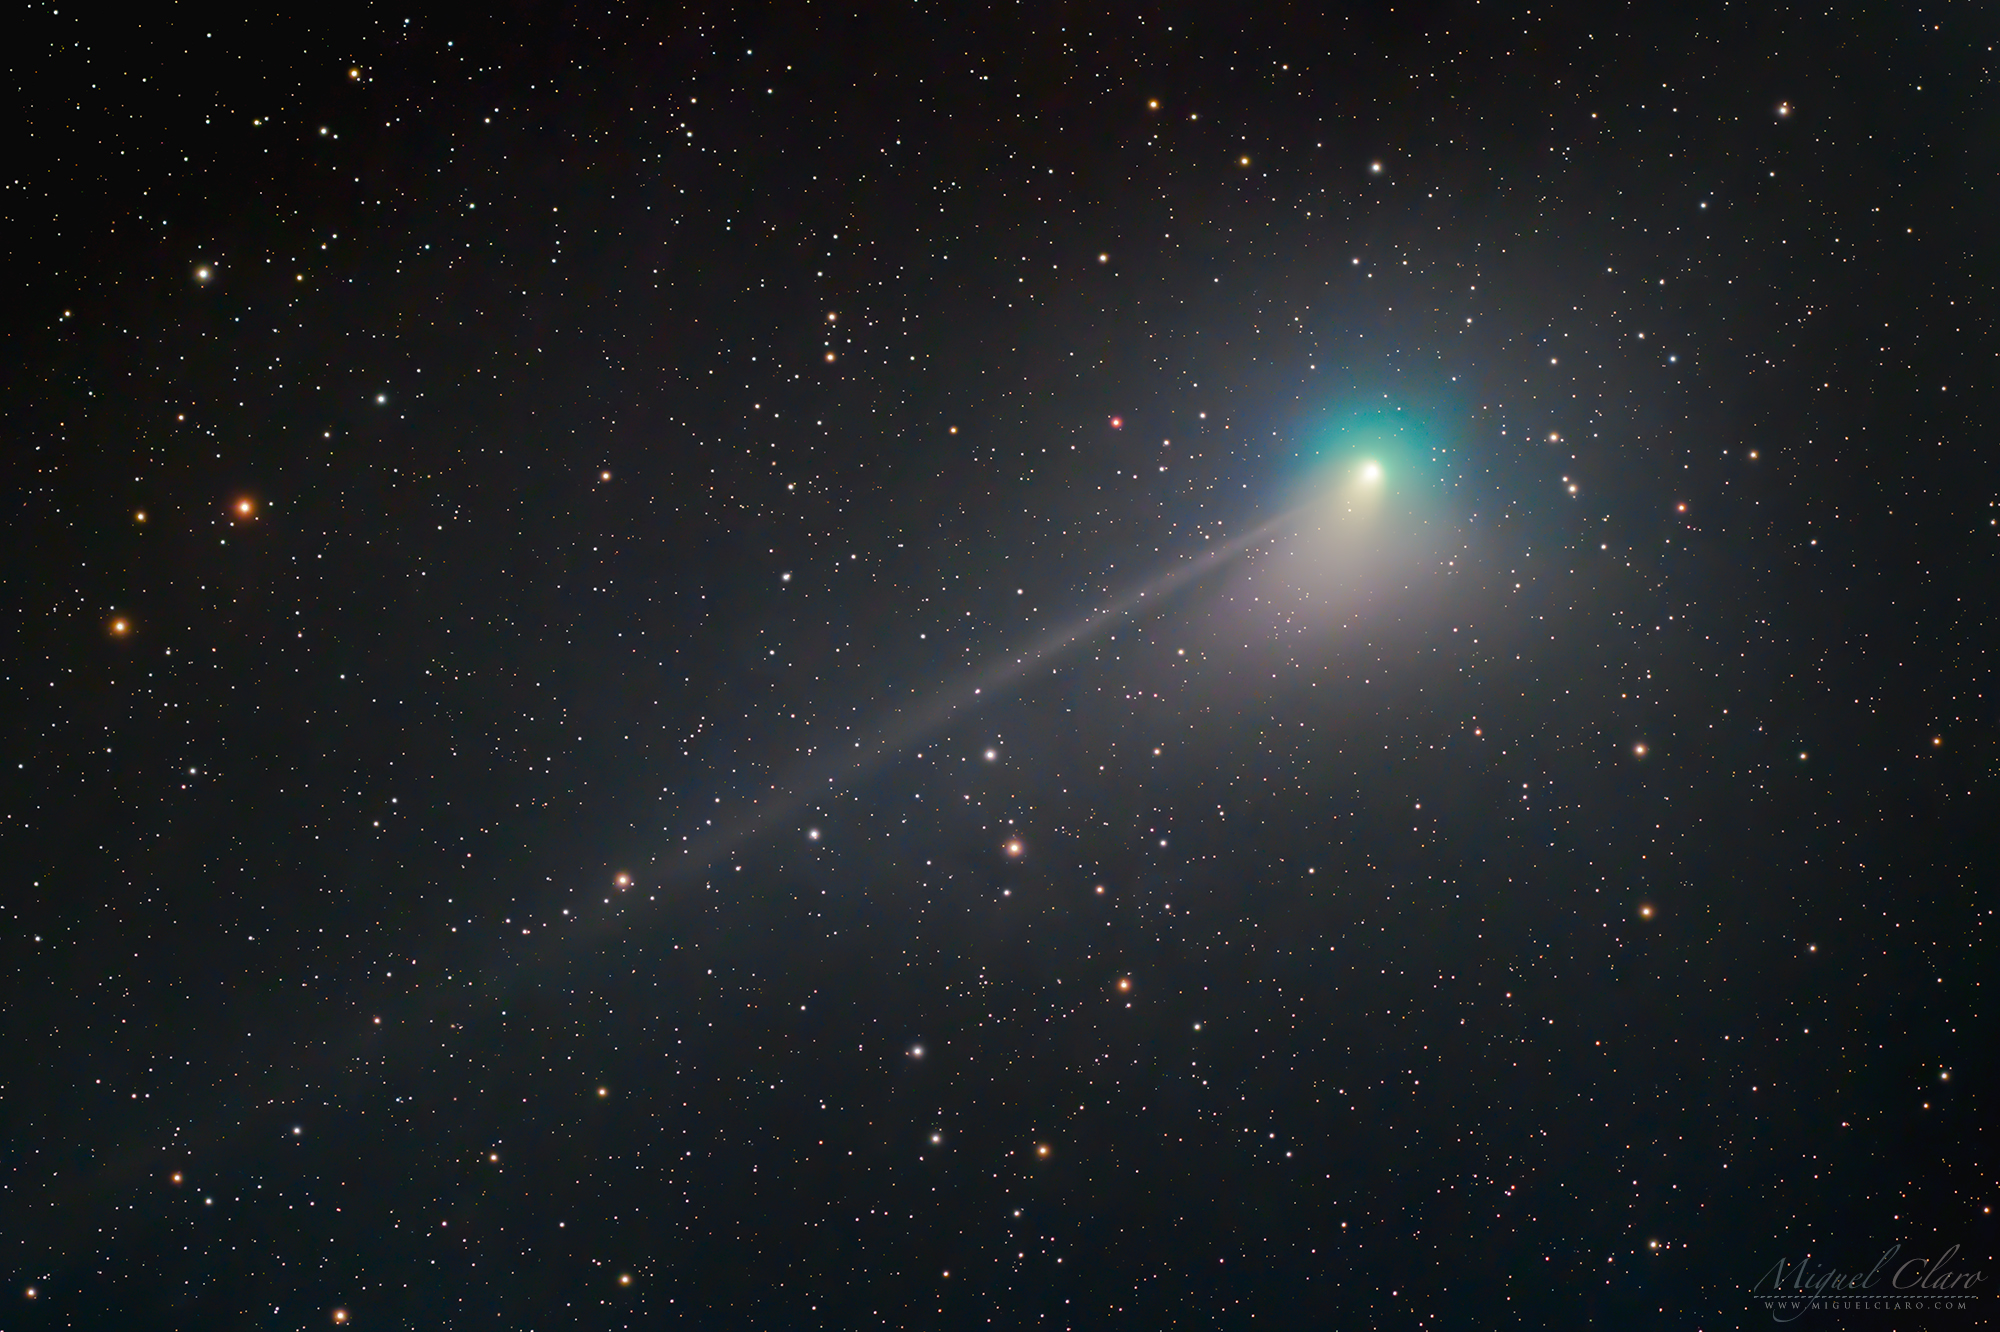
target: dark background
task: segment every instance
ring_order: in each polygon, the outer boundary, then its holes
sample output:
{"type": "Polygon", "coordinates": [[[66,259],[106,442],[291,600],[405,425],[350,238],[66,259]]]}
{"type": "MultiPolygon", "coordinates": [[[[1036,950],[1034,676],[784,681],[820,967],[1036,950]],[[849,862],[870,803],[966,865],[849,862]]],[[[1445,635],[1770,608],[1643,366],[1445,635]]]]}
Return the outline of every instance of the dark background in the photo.
{"type": "MultiPolygon", "coordinates": [[[[1735,1327],[1766,1321],[1750,1291],[1778,1263],[1864,1272],[1887,1250],[1995,1271],[1987,1089],[1996,485],[1993,468],[1994,22],[1978,9],[1452,4],[1341,14],[1294,6],[782,6],[610,18],[533,4],[462,22],[365,7],[212,20],[31,7],[8,43],[18,111],[4,190],[7,502],[0,1117],[0,1327],[1735,1327]],[[1383,458],[1391,491],[1352,571],[1284,563],[1269,542],[1005,675],[1052,632],[1309,505],[1358,448],[1383,458]]],[[[1978,1310],[1812,1315],[1821,1325],[1972,1326],[1978,1310]]]]}

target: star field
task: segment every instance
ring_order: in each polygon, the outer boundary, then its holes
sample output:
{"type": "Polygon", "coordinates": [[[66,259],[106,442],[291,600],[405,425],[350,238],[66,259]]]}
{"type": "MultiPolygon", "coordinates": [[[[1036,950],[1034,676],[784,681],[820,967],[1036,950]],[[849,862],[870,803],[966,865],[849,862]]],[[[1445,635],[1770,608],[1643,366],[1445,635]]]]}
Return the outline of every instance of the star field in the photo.
{"type": "Polygon", "coordinates": [[[134,21],[36,4],[20,17],[21,159],[0,190],[12,263],[6,748],[0,1326],[82,1328],[1742,1327],[1765,1320],[1771,1268],[1867,1272],[1893,1246],[1930,1276],[1916,1326],[1975,1326],[1994,1264],[1995,1165],[1978,1105],[1991,1068],[1984,814],[1994,797],[1989,602],[1999,553],[1991,264],[1993,23],[1971,10],[1560,9],[1457,3],[1365,11],[769,6],[608,15],[526,8],[474,22],[376,10],[134,21]]]}

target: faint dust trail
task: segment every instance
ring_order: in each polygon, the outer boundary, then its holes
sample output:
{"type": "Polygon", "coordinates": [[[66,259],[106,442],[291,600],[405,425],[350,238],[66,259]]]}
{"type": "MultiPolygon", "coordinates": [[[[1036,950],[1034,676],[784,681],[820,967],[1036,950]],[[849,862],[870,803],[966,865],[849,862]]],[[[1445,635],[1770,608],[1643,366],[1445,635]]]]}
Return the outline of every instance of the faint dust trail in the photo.
{"type": "Polygon", "coordinates": [[[1212,574],[1275,536],[1318,504],[1307,504],[1271,519],[1248,534],[1179,564],[1106,607],[1040,635],[1026,647],[967,671],[958,681],[935,688],[911,710],[894,716],[838,756],[802,765],[754,800],[756,808],[682,849],[689,862],[662,868],[669,876],[701,872],[732,856],[762,830],[879,769],[906,748],[994,698],[1038,668],[1051,665],[1087,643],[1115,621],[1137,609],[1159,603],[1181,589],[1212,574]]]}

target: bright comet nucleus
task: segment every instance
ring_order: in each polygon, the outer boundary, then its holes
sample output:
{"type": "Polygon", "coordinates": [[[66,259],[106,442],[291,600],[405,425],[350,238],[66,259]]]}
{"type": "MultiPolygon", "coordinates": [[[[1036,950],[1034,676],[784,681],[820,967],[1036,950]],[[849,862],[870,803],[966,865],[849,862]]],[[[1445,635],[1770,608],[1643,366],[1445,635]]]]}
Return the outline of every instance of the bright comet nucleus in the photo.
{"type": "Polygon", "coordinates": [[[1360,473],[1362,481],[1370,483],[1379,482],[1383,474],[1379,463],[1372,461],[1367,461],[1363,466],[1360,473]]]}

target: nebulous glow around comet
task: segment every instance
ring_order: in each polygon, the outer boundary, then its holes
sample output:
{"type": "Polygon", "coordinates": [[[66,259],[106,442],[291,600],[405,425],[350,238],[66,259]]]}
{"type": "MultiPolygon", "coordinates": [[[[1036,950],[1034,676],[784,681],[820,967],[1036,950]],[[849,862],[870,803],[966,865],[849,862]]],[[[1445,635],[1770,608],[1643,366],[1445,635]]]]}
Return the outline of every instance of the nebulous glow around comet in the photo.
{"type": "Polygon", "coordinates": [[[1334,497],[1336,510],[1355,520],[1364,519],[1378,509],[1388,488],[1385,470],[1379,462],[1371,458],[1363,461],[1353,469],[1336,491],[1334,497]]]}
{"type": "Polygon", "coordinates": [[[1440,487],[1443,451],[1424,413],[1403,405],[1379,404],[1320,411],[1294,424],[1294,435],[1273,461],[1273,475],[1288,505],[1263,542],[1219,578],[1213,615],[1251,667],[1330,659],[1353,634],[1378,634],[1385,617],[1406,625],[1422,622],[1435,604],[1434,580],[1425,576],[1446,537],[1448,504],[1440,487]]]}
{"type": "Polygon", "coordinates": [[[1379,402],[1373,405],[1349,405],[1312,410],[1291,422],[1271,460],[1271,477],[1280,490],[1276,507],[1290,507],[1315,491],[1334,491],[1346,497],[1362,487],[1389,489],[1423,485],[1423,478],[1435,474],[1438,459],[1435,439],[1428,412],[1409,404],[1379,402]]]}

